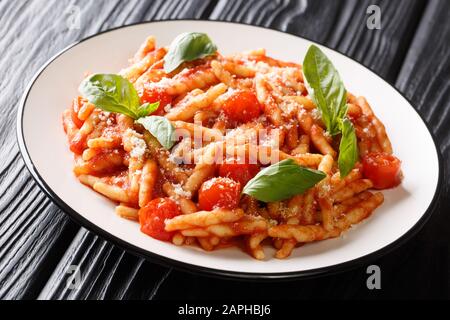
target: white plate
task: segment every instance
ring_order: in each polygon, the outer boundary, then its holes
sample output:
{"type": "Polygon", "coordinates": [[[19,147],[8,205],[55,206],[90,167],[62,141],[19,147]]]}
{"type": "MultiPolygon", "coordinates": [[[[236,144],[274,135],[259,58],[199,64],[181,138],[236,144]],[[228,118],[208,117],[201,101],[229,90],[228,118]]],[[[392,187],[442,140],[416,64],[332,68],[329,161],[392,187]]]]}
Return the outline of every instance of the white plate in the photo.
{"type": "Polygon", "coordinates": [[[61,122],[61,113],[69,106],[86,71],[98,73],[118,72],[148,35],[155,35],[160,45],[168,45],[178,34],[188,31],[207,32],[224,54],[265,47],[271,56],[290,61],[301,61],[312,42],[295,36],[277,31],[234,23],[199,21],[165,21],[134,25],[112,30],[87,39],[69,47],[50,60],[37,74],[25,94],[18,113],[18,138],[21,151],[27,165],[33,176],[52,200],[82,225],[130,251],[155,261],[160,261],[195,272],[201,271],[217,275],[224,275],[245,278],[280,278],[306,276],[339,271],[367,261],[368,257],[379,256],[408,238],[424,224],[431,212],[431,208],[437,197],[440,184],[440,160],[432,137],[423,120],[404,97],[384,80],[371,71],[346,56],[326,48],[322,48],[339,70],[349,91],[367,98],[376,113],[385,124],[397,155],[403,162],[404,181],[401,187],[385,192],[386,201],[366,222],[351,230],[342,238],[310,244],[296,250],[289,259],[281,261],[273,258],[273,249],[267,248],[268,261],[256,261],[238,249],[232,248],[209,253],[189,247],[180,247],[157,241],[141,233],[137,224],[119,218],[114,212],[114,204],[78,182],[72,173],[73,163],[61,122]]]}

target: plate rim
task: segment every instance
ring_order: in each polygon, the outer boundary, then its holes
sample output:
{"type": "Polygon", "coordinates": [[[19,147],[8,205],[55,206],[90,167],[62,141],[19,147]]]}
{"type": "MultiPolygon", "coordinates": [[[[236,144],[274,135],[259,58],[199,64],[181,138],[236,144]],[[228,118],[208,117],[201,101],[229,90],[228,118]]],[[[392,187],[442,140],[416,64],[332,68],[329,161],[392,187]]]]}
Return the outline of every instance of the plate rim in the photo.
{"type": "Polygon", "coordinates": [[[50,200],[55,204],[76,223],[104,239],[113,243],[128,252],[143,258],[148,261],[197,275],[199,274],[218,278],[227,279],[259,281],[266,280],[285,280],[315,278],[320,276],[336,274],[351,270],[387,254],[400,247],[415,236],[429,220],[436,206],[441,195],[443,182],[443,162],[441,153],[434,134],[422,115],[413,107],[413,103],[397,88],[371,68],[349,56],[329,46],[306,37],[300,36],[288,31],[283,31],[265,26],[257,26],[247,23],[222,20],[200,19],[165,19],[132,23],[105,30],[86,37],[69,45],[54,55],[43,64],[33,76],[27,86],[19,102],[16,121],[16,136],[20,153],[29,172],[37,184],[50,200]],[[428,207],[418,221],[403,235],[389,244],[377,250],[355,259],[341,263],[324,267],[307,270],[276,273],[258,273],[231,271],[199,266],[166,257],[134,245],[116,236],[96,225],[73,209],[58,196],[56,192],[51,189],[36,169],[26,146],[23,128],[23,116],[30,91],[43,72],[59,57],[74,47],[95,37],[118,30],[141,25],[171,22],[181,22],[208,22],[222,24],[233,24],[273,31],[294,36],[301,39],[323,46],[350,59],[378,77],[395,90],[405,99],[423,122],[432,139],[438,160],[438,179],[434,195],[428,207]]]}

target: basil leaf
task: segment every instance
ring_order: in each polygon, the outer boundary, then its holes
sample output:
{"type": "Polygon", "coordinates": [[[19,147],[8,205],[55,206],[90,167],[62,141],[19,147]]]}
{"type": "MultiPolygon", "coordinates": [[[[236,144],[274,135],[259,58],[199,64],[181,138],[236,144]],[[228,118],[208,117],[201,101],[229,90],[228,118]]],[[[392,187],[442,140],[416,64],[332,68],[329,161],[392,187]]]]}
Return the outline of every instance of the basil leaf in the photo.
{"type": "Polygon", "coordinates": [[[177,69],[182,63],[200,59],[215,54],[217,51],[217,47],[205,33],[190,32],[192,33],[185,33],[178,35],[172,43],[168,52],[164,59],[164,69],[166,73],[170,73],[177,69]]]}
{"type": "Polygon", "coordinates": [[[140,118],[148,116],[158,110],[159,106],[160,106],[160,102],[155,102],[157,103],[151,103],[153,104],[146,103],[142,105],[138,108],[138,112],[139,118],[140,118]]]}
{"type": "Polygon", "coordinates": [[[151,116],[147,117],[141,118],[136,122],[144,126],[144,128],[150,132],[158,141],[165,149],[170,150],[175,143],[174,135],[175,129],[171,123],[167,118],[158,116],[151,116]]]}
{"type": "Polygon", "coordinates": [[[280,201],[288,199],[296,195],[303,193],[314,186],[325,178],[326,174],[320,171],[310,169],[299,166],[294,160],[288,159],[264,169],[250,181],[248,183],[245,187],[242,193],[252,196],[257,199],[266,203],[280,201]]]}
{"type": "Polygon", "coordinates": [[[135,119],[139,118],[138,110],[140,106],[140,99],[133,85],[127,80],[119,75],[109,74],[94,74],[84,80],[80,85],[79,90],[83,97],[98,108],[111,112],[124,114],[135,119]]]}
{"type": "Polygon", "coordinates": [[[347,110],[347,93],[339,74],[332,63],[320,49],[313,44],[309,49],[304,60],[303,69],[304,74],[309,90],[310,96],[317,106],[321,113],[323,122],[326,126],[329,133],[333,136],[340,133],[340,121],[346,116],[347,110]]]}
{"type": "Polygon", "coordinates": [[[358,152],[357,139],[356,135],[355,130],[351,121],[347,119],[344,119],[341,124],[342,136],[340,146],[339,157],[338,161],[341,177],[342,178],[346,177],[351,171],[354,167],[359,157],[358,152]]]}
{"type": "Polygon", "coordinates": [[[347,110],[347,93],[339,74],[332,63],[322,51],[316,46],[312,45],[306,54],[303,66],[303,71],[310,95],[320,111],[327,130],[332,136],[342,133],[338,162],[341,175],[343,177],[347,176],[354,167],[358,159],[358,153],[357,140],[354,128],[351,122],[346,118],[347,110]]]}

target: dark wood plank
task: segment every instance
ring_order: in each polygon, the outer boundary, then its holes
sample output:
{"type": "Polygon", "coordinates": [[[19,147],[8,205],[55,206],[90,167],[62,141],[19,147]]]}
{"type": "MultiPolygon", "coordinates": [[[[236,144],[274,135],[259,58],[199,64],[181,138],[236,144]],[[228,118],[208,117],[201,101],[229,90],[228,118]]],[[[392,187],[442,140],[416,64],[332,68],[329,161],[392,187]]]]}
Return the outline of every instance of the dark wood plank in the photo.
{"type": "Polygon", "coordinates": [[[155,288],[157,288],[159,283],[171,270],[145,262],[141,259],[128,254],[84,229],[81,229],[71,244],[68,250],[61,260],[55,271],[40,294],[38,299],[147,299],[151,297],[155,288]],[[81,281],[78,287],[74,289],[69,286],[71,282],[70,273],[72,266],[76,266],[79,271],[81,281]]]}
{"type": "Polygon", "coordinates": [[[31,179],[24,166],[17,156],[13,161],[18,164],[2,172],[2,181],[0,203],[0,298],[31,298],[37,295],[58,262],[58,256],[62,255],[78,227],[69,222],[68,218],[55,207],[37,187],[31,179]]]}
{"type": "MultiPolygon", "coordinates": [[[[47,199],[30,177],[21,159],[16,145],[15,128],[16,106],[27,84],[38,69],[45,61],[72,42],[106,29],[135,22],[156,19],[191,18],[200,18],[203,12],[210,12],[210,1],[196,0],[163,1],[115,0],[92,1],[84,0],[76,2],[76,6],[81,10],[81,22],[79,30],[69,30],[66,24],[68,15],[64,13],[72,1],[0,1],[0,45],[2,49],[2,58],[0,64],[3,79],[9,79],[0,83],[1,94],[0,99],[0,142],[2,146],[0,158],[0,298],[36,298],[51,275],[65,251],[71,252],[74,248],[69,246],[79,227],[71,221],[47,199]]],[[[108,251],[117,252],[119,249],[112,250],[110,244],[89,235],[84,238],[84,248],[101,244],[97,262],[101,265],[105,256],[118,258],[123,252],[115,256],[111,256],[108,251]]],[[[102,292],[87,288],[101,296],[102,292]]],[[[89,290],[85,294],[80,296],[89,298],[89,290]]],[[[72,242],[72,246],[80,244],[72,242]]],[[[92,266],[92,270],[99,270],[92,266]]]]}
{"type": "Polygon", "coordinates": [[[377,1],[370,0],[318,1],[275,1],[269,0],[257,1],[235,0],[221,0],[212,14],[211,18],[229,21],[236,21],[268,27],[296,34],[327,45],[352,57],[361,62],[392,82],[394,82],[413,35],[427,2],[421,0],[377,1]],[[381,10],[381,30],[370,30],[366,27],[367,15],[367,8],[371,5],[378,5],[381,10]]]}
{"type": "MultiPolygon", "coordinates": [[[[444,173],[444,187],[438,207],[427,226],[418,236],[415,243],[419,247],[412,250],[410,258],[404,265],[414,262],[414,269],[409,268],[404,270],[403,281],[399,286],[400,290],[408,290],[406,279],[416,277],[421,274],[426,275],[422,281],[428,292],[433,292],[436,297],[450,297],[450,235],[448,227],[450,223],[450,217],[448,213],[450,209],[449,177],[450,167],[450,133],[449,129],[450,117],[450,26],[448,22],[450,18],[450,2],[443,0],[432,0],[424,14],[423,21],[418,29],[413,42],[404,62],[396,84],[426,121],[436,138],[437,145],[443,157],[444,173]]],[[[427,297],[423,292],[421,296],[427,297]]]]}
{"type": "MultiPolygon", "coordinates": [[[[356,2],[327,2],[327,6],[322,5],[326,2],[311,2],[309,6],[304,7],[301,2],[297,3],[284,1],[220,1],[211,14],[211,18],[216,19],[237,21],[268,26],[282,30],[296,33],[337,48],[356,57],[364,52],[382,52],[382,54],[373,53],[370,60],[360,60],[386,76],[390,73],[396,76],[396,71],[391,71],[389,67],[390,63],[401,58],[404,53],[400,48],[406,48],[410,45],[406,35],[410,29],[415,29],[422,4],[420,1],[412,3],[413,9],[409,9],[403,19],[399,19],[394,33],[371,31],[364,28],[362,32],[355,34],[354,30],[364,22],[365,10],[368,5],[367,1],[356,6],[356,2]],[[387,44],[395,42],[394,51],[386,50],[387,44]],[[337,23],[340,27],[339,32],[334,32],[333,23],[337,23]],[[386,40],[371,44],[373,38],[386,40]],[[385,64],[376,64],[377,60],[374,56],[378,57],[385,64]],[[323,26],[324,32],[316,32],[319,26],[323,26]],[[352,44],[362,43],[355,48],[352,44]],[[356,15],[360,19],[352,19],[356,15]],[[403,43],[397,39],[404,39],[403,43]]],[[[367,291],[365,284],[365,269],[360,269],[354,273],[349,273],[329,278],[325,278],[308,282],[293,282],[289,284],[281,284],[269,285],[254,284],[243,286],[240,282],[217,280],[206,278],[175,271],[162,283],[159,291],[153,290],[152,297],[163,299],[177,298],[182,299],[188,296],[192,298],[221,298],[229,296],[244,298],[250,296],[255,296],[263,298],[271,298],[271,292],[283,292],[277,296],[281,298],[292,297],[292,291],[298,297],[319,297],[325,295],[339,297],[343,293],[350,297],[355,295],[361,291],[367,291]],[[358,285],[348,288],[349,278],[353,280],[358,279],[358,285]],[[328,293],[316,289],[317,284],[321,287],[328,287],[328,293]],[[211,286],[219,287],[222,289],[211,293],[211,286]],[[173,290],[180,287],[184,289],[182,290],[173,290]]],[[[402,14],[396,6],[388,6],[386,2],[380,4],[388,18],[399,18],[402,14]]],[[[129,269],[137,271],[135,277],[144,277],[146,270],[137,270],[136,263],[129,269]]],[[[69,291],[63,289],[62,296],[67,297],[73,297],[69,291]]],[[[137,289],[133,287],[127,291],[136,294],[137,289]]],[[[81,291],[89,291],[87,287],[82,286],[81,291]]],[[[114,286],[109,286],[108,290],[113,290],[114,286]]],[[[113,276],[114,271],[107,274],[113,276]]],[[[147,265],[153,267],[150,263],[144,263],[147,265]]],[[[148,295],[148,291],[144,295],[148,295]]]]}
{"type": "MultiPolygon", "coordinates": [[[[200,277],[174,272],[161,288],[157,297],[161,299],[181,299],[186,295],[193,299],[219,299],[224,297],[243,298],[247,297],[284,299],[301,298],[369,298],[376,299],[380,297],[405,298],[448,297],[449,272],[448,237],[443,234],[447,231],[448,220],[430,224],[416,237],[406,245],[382,258],[374,262],[382,269],[383,291],[369,291],[366,285],[367,275],[365,266],[337,275],[316,279],[273,284],[243,284],[239,282],[216,280],[204,280],[200,277]],[[437,224],[441,223],[441,240],[432,245],[437,224]],[[181,286],[188,289],[188,293],[179,294],[170,289],[176,286],[181,286]],[[220,292],[207,290],[211,287],[220,287],[220,292]]],[[[425,48],[433,46],[433,41],[449,38],[449,34],[441,30],[437,33],[438,26],[449,18],[448,3],[434,2],[432,8],[427,10],[425,17],[421,17],[424,8],[422,2],[401,2],[394,6],[392,2],[378,2],[382,10],[382,17],[390,23],[380,30],[371,31],[364,28],[365,22],[360,13],[370,2],[348,2],[343,3],[345,9],[340,10],[336,7],[325,15],[338,27],[328,30],[320,25],[315,27],[325,32],[314,32],[314,28],[308,29],[309,22],[301,22],[301,13],[291,24],[280,18],[281,23],[274,26],[281,30],[297,30],[298,34],[311,38],[329,45],[353,57],[394,83],[401,68],[401,63],[406,55],[413,39],[412,34],[420,26],[420,30],[413,44],[420,43],[418,50],[424,59],[430,52],[425,48]],[[429,25],[430,20],[436,19],[436,11],[441,13],[434,25],[429,25]],[[430,39],[430,42],[423,43],[423,39],[430,39]],[[429,36],[436,32],[435,37],[429,36]],[[298,23],[298,28],[292,27],[298,23]]],[[[221,14],[215,14],[219,18],[237,18],[250,23],[271,11],[280,16],[285,12],[292,15],[292,3],[278,2],[272,6],[268,2],[254,9],[259,12],[252,19],[251,6],[242,4],[242,10],[230,8],[220,10],[221,14]]],[[[448,81],[442,81],[449,69],[442,67],[443,61],[448,62],[448,58],[440,55],[435,67],[429,70],[425,65],[417,77],[423,81],[423,86],[429,81],[438,66],[440,66],[435,85],[439,85],[448,88],[448,81]]],[[[436,54],[448,53],[448,43],[440,40],[441,44],[436,54]]],[[[314,1],[312,7],[304,9],[309,21],[313,20],[314,1]]],[[[406,64],[417,65],[410,52],[406,64]]],[[[403,81],[407,83],[410,76],[402,70],[403,81]]],[[[416,86],[412,86],[411,91],[421,98],[416,86]]],[[[446,216],[442,206],[435,211],[446,216]]],[[[267,19],[259,19],[258,23],[265,25],[267,19]]],[[[435,118],[443,122],[438,113],[435,118]]],[[[315,10],[320,11],[321,7],[318,4],[315,10]]],[[[447,136],[443,141],[449,141],[447,136]]]]}
{"type": "MultiPolygon", "coordinates": [[[[207,286],[195,276],[187,276],[174,272],[159,292],[158,299],[183,298],[171,289],[177,284],[189,289],[194,282],[198,286],[188,292],[191,298],[213,299],[228,296],[235,298],[243,298],[247,297],[284,299],[301,298],[367,298],[371,299],[384,298],[448,298],[450,281],[449,264],[450,253],[448,227],[450,223],[448,213],[448,181],[442,199],[431,220],[420,233],[405,245],[373,263],[381,267],[382,275],[382,291],[369,291],[366,286],[366,266],[341,274],[318,279],[299,281],[277,284],[252,284],[244,285],[238,282],[215,280],[209,280],[207,286]],[[220,287],[222,292],[207,291],[207,287],[220,287]]],[[[401,47],[411,47],[407,50],[406,61],[396,69],[401,70],[396,80],[397,85],[412,101],[436,134],[438,144],[445,158],[449,159],[449,135],[448,126],[450,105],[449,90],[449,79],[450,59],[449,42],[442,39],[450,39],[450,28],[446,22],[450,15],[450,4],[446,1],[432,1],[425,11],[411,45],[402,43],[401,47]]],[[[447,178],[448,177],[449,161],[445,162],[447,178]]],[[[368,64],[377,71],[377,61],[374,65],[368,64]]]]}
{"type": "MultiPolygon", "coordinates": [[[[104,1],[94,4],[83,2],[83,25],[81,30],[60,32],[66,22],[59,16],[55,16],[55,11],[64,12],[63,5],[52,3],[41,10],[50,22],[42,26],[31,21],[32,29],[26,29],[32,14],[23,6],[16,7],[0,1],[0,11],[7,12],[1,22],[12,28],[29,30],[29,34],[21,36],[30,47],[36,46],[46,54],[50,55],[70,42],[83,36],[121,24],[144,20],[183,17],[203,17],[210,12],[213,19],[230,20],[267,26],[295,33],[329,45],[356,58],[393,82],[396,78],[425,5],[423,1],[401,1],[396,3],[385,1],[236,1],[227,1],[212,2],[194,1],[132,1],[114,2],[104,1]],[[380,30],[369,30],[365,28],[365,10],[369,4],[378,3],[382,9],[383,20],[389,24],[380,30]],[[49,24],[54,25],[54,21],[59,21],[61,25],[59,30],[48,31],[49,24]],[[32,35],[38,38],[38,44],[33,44],[32,35]],[[54,42],[53,46],[45,47],[50,39],[54,42]]],[[[52,274],[39,298],[96,299],[145,298],[168,299],[189,297],[194,298],[254,297],[271,298],[276,291],[278,298],[337,297],[377,297],[379,293],[368,292],[365,286],[365,267],[336,276],[314,280],[277,284],[253,284],[244,286],[239,282],[216,280],[187,274],[154,265],[127,254],[112,245],[81,229],[63,254],[64,250],[76,231],[76,226],[68,221],[54,206],[45,204],[40,216],[59,217],[67,224],[61,230],[61,234],[68,235],[61,241],[53,232],[60,229],[56,226],[48,233],[38,227],[48,238],[47,243],[53,265],[60,262],[54,270],[52,264],[45,273],[34,273],[32,267],[15,268],[16,264],[12,263],[11,272],[0,272],[0,283],[8,283],[2,297],[16,298],[37,296],[37,288],[44,286],[42,282],[53,270],[52,274]],[[79,291],[66,289],[67,271],[70,265],[79,265],[84,279],[79,291]],[[22,283],[31,280],[35,290],[30,290],[22,283]],[[211,286],[222,288],[212,292],[211,286]],[[17,280],[21,275],[25,275],[22,282],[17,280]]],[[[405,285],[405,278],[397,276],[420,245],[414,244],[377,262],[386,272],[388,294],[395,295],[395,285],[405,285]]],[[[2,134],[0,138],[6,143],[8,154],[2,155],[1,171],[6,173],[1,177],[10,178],[17,165],[17,151],[10,137],[2,134]]],[[[0,198],[1,215],[13,220],[23,219],[21,225],[30,224],[20,201],[14,205],[0,198]]],[[[4,28],[0,33],[0,44],[11,46],[8,57],[20,53],[12,35],[4,28]]],[[[2,178],[0,188],[11,189],[10,198],[16,197],[19,190],[28,190],[15,182],[4,183],[2,178]]],[[[29,78],[33,71],[22,69],[21,78],[17,77],[7,92],[23,88],[23,74],[29,78]]],[[[448,266],[448,262],[429,264],[427,270],[442,273],[448,266]]],[[[434,283],[428,284],[419,282],[429,294],[433,289],[442,294],[443,288],[434,283]]],[[[7,261],[13,258],[15,245],[11,245],[11,249],[0,250],[0,255],[4,252],[7,261]]],[[[45,264],[46,259],[39,252],[35,257],[34,265],[45,264]]],[[[15,105],[19,92],[0,99],[9,99],[10,105],[15,105]]],[[[10,126],[14,121],[14,111],[5,114],[6,121],[10,126]]],[[[1,230],[16,230],[11,222],[0,225],[1,230]]],[[[32,190],[36,188],[27,173],[23,173],[32,190]]],[[[8,68],[10,75],[17,67],[3,64],[1,69],[8,68]]],[[[0,241],[13,242],[11,237],[1,235],[0,241]]],[[[11,127],[6,123],[0,132],[8,132],[11,127]]],[[[32,61],[32,68],[36,68],[45,58],[40,61],[32,61]]],[[[27,206],[32,212],[37,206],[33,202],[27,206]]],[[[444,253],[449,246],[437,249],[444,253]]],[[[35,58],[35,54],[29,54],[28,59],[35,58]]],[[[29,238],[36,234],[29,231],[29,238]]],[[[36,4],[32,2],[30,11],[36,4]]],[[[429,260],[430,256],[420,256],[429,260]]],[[[420,251],[427,250],[425,245],[420,251]]]]}

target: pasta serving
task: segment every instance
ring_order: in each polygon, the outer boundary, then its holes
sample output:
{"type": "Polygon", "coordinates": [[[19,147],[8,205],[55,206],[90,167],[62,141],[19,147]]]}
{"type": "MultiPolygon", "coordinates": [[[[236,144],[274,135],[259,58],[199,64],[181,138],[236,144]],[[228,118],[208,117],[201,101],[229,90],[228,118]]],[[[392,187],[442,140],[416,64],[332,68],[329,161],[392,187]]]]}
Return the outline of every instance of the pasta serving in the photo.
{"type": "Polygon", "coordinates": [[[176,38],[170,47],[156,48],[155,37],[149,37],[130,61],[130,65],[115,75],[96,74],[88,76],[79,88],[81,94],[63,114],[63,123],[75,161],[74,172],[80,182],[117,203],[116,212],[121,217],[139,222],[142,232],[156,239],[178,245],[197,245],[207,251],[232,246],[241,247],[258,260],[265,260],[264,245],[274,245],[277,259],[288,258],[295,248],[307,243],[338,237],[356,224],[369,217],[384,201],[383,193],[375,191],[399,186],[402,177],[400,160],[393,156],[392,147],[383,124],[375,115],[366,99],[347,93],[334,66],[316,46],[310,48],[303,64],[286,62],[269,57],[263,48],[227,56],[221,55],[207,35],[199,33],[185,33],[176,38]]]}

